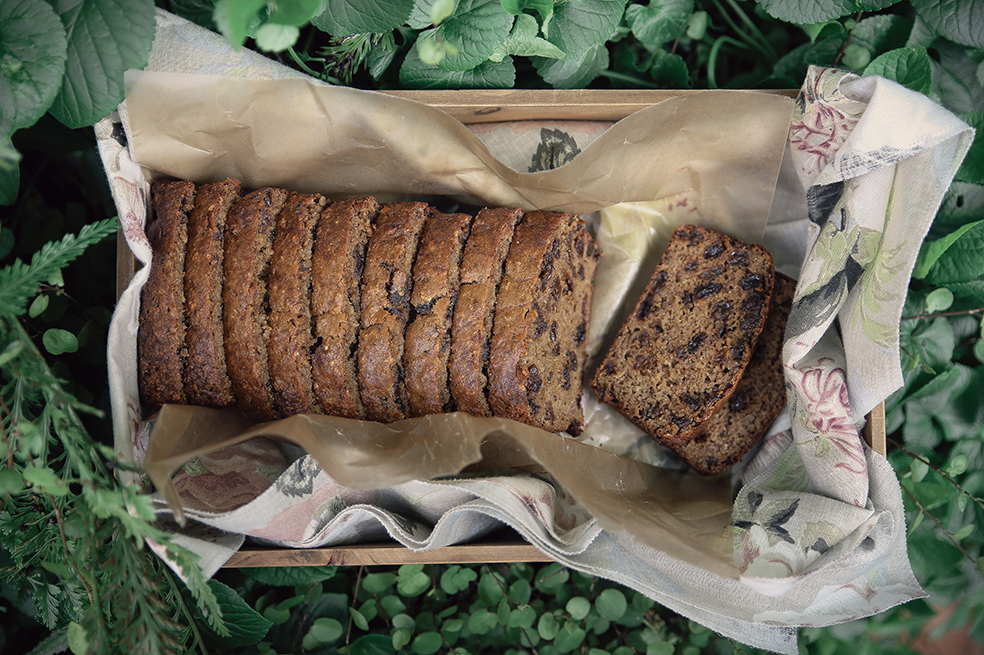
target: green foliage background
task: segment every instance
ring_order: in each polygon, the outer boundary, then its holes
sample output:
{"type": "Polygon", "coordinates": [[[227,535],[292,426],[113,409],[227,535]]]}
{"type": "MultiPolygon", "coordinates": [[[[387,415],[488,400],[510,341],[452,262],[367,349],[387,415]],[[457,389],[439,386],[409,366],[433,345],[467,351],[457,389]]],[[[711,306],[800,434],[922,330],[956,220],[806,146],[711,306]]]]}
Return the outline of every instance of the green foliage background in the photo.
{"type": "MultiPolygon", "coordinates": [[[[157,526],[141,489],[120,484],[109,423],[104,338],[115,296],[114,208],[96,152],[91,126],[114,109],[123,96],[123,70],[145,66],[153,39],[155,4],[152,0],[4,0],[0,5],[0,492],[0,651],[13,653],[344,652],[354,655],[483,651],[590,654],[750,652],[618,585],[548,565],[223,570],[213,581],[202,580],[191,556],[157,526]],[[165,546],[188,574],[187,584],[178,581],[145,546],[149,538],[165,546]]],[[[888,77],[929,96],[980,130],[984,122],[984,0],[387,0],[161,0],[158,5],[223,34],[235,46],[252,48],[328,82],[366,88],[798,88],[809,64],[832,66],[888,77]]],[[[942,605],[957,608],[939,631],[968,625],[971,638],[984,645],[984,402],[984,146],[978,137],[940,209],[917,263],[900,329],[906,384],[887,401],[891,460],[905,491],[911,564],[931,598],[839,627],[801,630],[801,650],[822,653],[908,652],[913,638],[942,605]]]]}

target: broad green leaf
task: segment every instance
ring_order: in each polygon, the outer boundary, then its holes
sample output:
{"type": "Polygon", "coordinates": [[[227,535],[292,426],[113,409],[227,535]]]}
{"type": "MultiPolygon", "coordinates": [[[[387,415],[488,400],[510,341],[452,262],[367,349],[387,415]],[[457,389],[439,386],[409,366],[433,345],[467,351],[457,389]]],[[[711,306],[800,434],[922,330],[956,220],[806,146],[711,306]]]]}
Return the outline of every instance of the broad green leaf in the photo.
{"type": "Polygon", "coordinates": [[[320,643],[330,643],[335,641],[343,635],[344,629],[342,625],[337,619],[326,617],[315,619],[308,633],[320,643]]]}
{"type": "Polygon", "coordinates": [[[679,89],[691,88],[689,70],[685,61],[680,55],[667,53],[655,59],[650,69],[650,75],[656,83],[663,87],[679,89]]]}
{"type": "Polygon", "coordinates": [[[970,309],[984,306],[984,278],[959,283],[951,283],[946,286],[953,292],[955,298],[954,305],[954,310],[959,310],[970,309]]]}
{"type": "Polygon", "coordinates": [[[583,53],[580,58],[548,59],[540,57],[533,58],[533,63],[540,76],[555,89],[571,89],[584,88],[607,68],[609,64],[609,56],[607,48],[602,45],[598,45],[583,53]]]}
{"type": "Polygon", "coordinates": [[[425,632],[416,636],[413,641],[411,647],[413,651],[416,655],[432,655],[438,651],[445,644],[440,634],[436,632],[425,632]]]}
{"type": "Polygon", "coordinates": [[[566,653],[571,652],[579,648],[584,641],[587,632],[572,621],[566,621],[554,640],[554,644],[558,653],[566,653]]]}
{"type": "Polygon", "coordinates": [[[927,282],[939,286],[948,286],[952,283],[965,282],[978,279],[984,276],[984,221],[979,221],[963,232],[939,257],[924,277],[927,282]]]}
{"type": "Polygon", "coordinates": [[[444,69],[450,71],[464,71],[472,69],[489,59],[496,49],[510,33],[514,20],[514,16],[502,10],[498,0],[460,0],[453,15],[444,20],[437,29],[437,36],[454,48],[457,54],[450,54],[442,59],[439,65],[444,69]]]}
{"type": "Polygon", "coordinates": [[[576,2],[559,3],[555,5],[548,32],[545,33],[548,40],[565,53],[568,59],[579,60],[590,50],[598,46],[603,46],[614,34],[623,16],[626,0],[581,0],[576,2]]]}
{"type": "Polygon", "coordinates": [[[234,48],[238,49],[242,47],[251,31],[251,26],[255,23],[258,11],[266,5],[265,0],[216,0],[213,19],[219,30],[226,38],[234,48]]]}
{"type": "Polygon", "coordinates": [[[446,635],[460,633],[465,624],[464,619],[452,619],[444,622],[441,627],[442,633],[446,635]]]}
{"type": "Polygon", "coordinates": [[[75,128],[92,125],[115,110],[124,97],[123,72],[131,68],[141,69],[147,64],[156,29],[156,14],[153,0],[56,0],[53,5],[61,18],[68,37],[66,69],[61,88],[50,108],[51,113],[67,126],[75,128]]]}
{"type": "Polygon", "coordinates": [[[338,38],[355,34],[388,32],[406,23],[414,6],[414,0],[331,0],[326,0],[323,11],[311,18],[311,23],[320,30],[338,38]]]}
{"type": "Polygon", "coordinates": [[[903,321],[900,327],[900,336],[901,344],[911,356],[917,356],[931,368],[941,370],[950,363],[955,345],[955,338],[952,326],[944,317],[938,317],[932,320],[903,321]]]}
{"type": "Polygon", "coordinates": [[[56,356],[66,353],[75,353],[78,349],[78,342],[76,336],[70,332],[59,328],[52,328],[45,331],[42,337],[42,342],[46,350],[51,354],[56,356]]]}
{"type": "Polygon", "coordinates": [[[555,562],[544,567],[540,570],[534,583],[535,588],[544,593],[556,593],[566,584],[570,577],[570,572],[561,564],[555,562]]]}
{"type": "Polygon", "coordinates": [[[628,605],[627,601],[623,593],[617,589],[610,588],[603,591],[595,601],[595,606],[599,614],[606,619],[613,621],[618,621],[625,613],[628,605]]]}
{"type": "Polygon", "coordinates": [[[276,0],[267,4],[269,11],[267,21],[271,23],[301,27],[306,25],[321,9],[326,0],[276,0]]]}
{"type": "Polygon", "coordinates": [[[333,578],[337,572],[337,567],[329,566],[304,566],[300,567],[267,567],[245,568],[241,570],[245,575],[258,581],[265,585],[274,586],[292,586],[309,585],[333,578]]]}
{"type": "Polygon", "coordinates": [[[978,184],[984,184],[984,111],[975,111],[961,114],[958,116],[976,130],[973,142],[955,177],[956,181],[978,184]]]}
{"type": "Polygon", "coordinates": [[[368,592],[372,594],[380,594],[393,586],[396,582],[396,575],[388,572],[383,572],[379,573],[371,573],[366,575],[362,581],[362,587],[368,592]]]}
{"type": "Polygon", "coordinates": [[[352,642],[349,648],[349,655],[392,655],[396,652],[392,645],[392,640],[389,635],[379,634],[372,634],[363,636],[352,642]]]}
{"type": "Polygon", "coordinates": [[[534,17],[526,14],[517,16],[511,32],[501,44],[497,47],[489,59],[494,62],[499,62],[506,56],[511,55],[529,57],[535,56],[559,59],[565,56],[561,50],[546,40],[538,36],[539,28],[534,17]]]}
{"type": "Polygon", "coordinates": [[[760,0],[759,5],[769,14],[784,21],[800,25],[822,23],[858,12],[857,3],[853,0],[760,0]]]}
{"type": "Polygon", "coordinates": [[[942,39],[937,39],[930,44],[934,54],[933,61],[933,92],[947,109],[956,113],[979,111],[984,105],[984,87],[975,74],[981,62],[972,56],[972,52],[966,48],[942,39]]]}
{"type": "Polygon", "coordinates": [[[577,596],[570,599],[567,603],[565,608],[573,620],[580,621],[584,619],[589,613],[591,608],[591,604],[589,600],[582,596],[577,596]]]}
{"type": "Polygon", "coordinates": [[[632,4],[625,9],[625,17],[628,24],[633,33],[640,42],[652,46],[659,46],[680,37],[686,30],[694,10],[694,0],[652,0],[648,5],[632,4]]]}
{"type": "Polygon", "coordinates": [[[519,16],[523,15],[529,11],[535,12],[540,17],[540,23],[544,25],[544,34],[547,33],[547,26],[554,10],[554,0],[501,0],[501,5],[504,10],[514,15],[519,16]]]}
{"type": "MultiPolygon", "coordinates": [[[[0,97],[0,140],[9,143],[8,139],[15,130],[32,125],[45,113],[58,93],[65,72],[67,45],[66,33],[58,15],[48,3],[35,0],[6,0],[0,4],[0,97]]],[[[1,199],[8,205],[16,194],[16,166],[12,172],[0,173],[4,187],[1,199]],[[11,185],[15,193],[8,192],[11,185]]]]}
{"type": "Polygon", "coordinates": [[[884,14],[867,17],[858,22],[852,34],[852,42],[862,45],[876,57],[888,51],[904,47],[912,44],[907,44],[907,38],[912,29],[912,22],[902,16],[895,14],[884,14]]]}
{"type": "Polygon", "coordinates": [[[984,225],[984,220],[962,226],[942,238],[931,241],[925,241],[922,245],[912,274],[912,278],[921,279],[925,278],[932,268],[944,253],[962,236],[967,232],[984,225]]]}
{"type": "Polygon", "coordinates": [[[0,496],[8,494],[15,494],[21,492],[25,487],[23,476],[19,470],[15,468],[10,468],[2,467],[0,470],[0,496]]]}
{"type": "Polygon", "coordinates": [[[912,0],[912,4],[921,18],[939,34],[956,43],[977,48],[984,47],[984,0],[912,0]]]}
{"type": "MultiPolygon", "coordinates": [[[[246,602],[235,590],[216,580],[208,580],[208,586],[215,596],[221,611],[221,617],[230,635],[221,637],[222,643],[230,647],[248,646],[257,642],[265,636],[272,626],[272,622],[249,606],[246,602]]],[[[211,632],[211,628],[203,621],[199,628],[211,632]]]]}
{"type": "Polygon", "coordinates": [[[941,206],[933,223],[933,232],[939,231],[945,235],[954,229],[971,221],[979,216],[984,216],[984,185],[955,181],[951,185],[944,197],[941,206]]]}
{"type": "Polygon", "coordinates": [[[451,89],[512,88],[515,82],[516,70],[511,57],[507,57],[501,62],[486,61],[471,70],[461,71],[448,71],[436,66],[425,64],[421,62],[416,50],[412,48],[407,54],[400,69],[400,82],[404,87],[419,89],[451,89]]]}
{"type": "Polygon", "coordinates": [[[366,57],[366,65],[374,80],[379,80],[395,59],[397,52],[397,48],[391,45],[387,46],[381,44],[371,47],[366,57]]]}
{"type": "Polygon", "coordinates": [[[423,30],[433,26],[430,17],[431,10],[433,6],[438,0],[414,0],[410,15],[405,22],[410,27],[416,30],[423,30]]]}
{"type": "Polygon", "coordinates": [[[257,30],[255,36],[256,45],[259,50],[269,52],[281,52],[294,45],[299,37],[300,31],[298,27],[291,25],[278,24],[268,22],[261,25],[257,30]]]}
{"type": "Polygon", "coordinates": [[[931,61],[924,48],[900,48],[888,52],[878,57],[867,66],[864,71],[864,76],[878,75],[897,82],[911,89],[925,94],[929,93],[932,87],[932,66],[931,61]]]}

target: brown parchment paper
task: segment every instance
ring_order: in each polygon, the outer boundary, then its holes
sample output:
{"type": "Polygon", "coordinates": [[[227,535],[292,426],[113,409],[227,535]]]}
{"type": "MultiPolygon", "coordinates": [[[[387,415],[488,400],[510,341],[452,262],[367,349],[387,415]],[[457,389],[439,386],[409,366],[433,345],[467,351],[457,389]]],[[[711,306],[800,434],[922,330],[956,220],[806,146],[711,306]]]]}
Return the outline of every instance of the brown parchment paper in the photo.
{"type": "MultiPolygon", "coordinates": [[[[589,342],[600,349],[644,272],[666,243],[659,224],[699,223],[751,242],[762,239],[787,135],[792,103],[787,97],[747,92],[700,92],[661,102],[619,121],[563,168],[537,173],[519,173],[498,162],[476,136],[446,113],[416,102],[379,93],[323,86],[297,79],[252,81],[184,74],[129,72],[124,119],[133,158],[151,176],[167,175],[203,183],[237,176],[247,189],[270,185],[337,198],[368,194],[399,197],[447,196],[474,205],[518,206],[584,214],[605,250],[596,282],[589,342]]],[[[166,406],[157,417],[144,467],[180,519],[180,501],[169,478],[191,458],[261,435],[301,445],[341,484],[353,487],[382,487],[408,480],[452,476],[467,468],[534,465],[549,473],[595,516],[606,530],[625,530],[644,543],[719,574],[733,576],[730,532],[732,491],[729,475],[706,479],[693,473],[661,469],[511,421],[450,413],[386,425],[324,416],[300,416],[252,427],[236,411],[166,406]]],[[[612,413],[593,408],[586,429],[600,443],[612,413]]]]}

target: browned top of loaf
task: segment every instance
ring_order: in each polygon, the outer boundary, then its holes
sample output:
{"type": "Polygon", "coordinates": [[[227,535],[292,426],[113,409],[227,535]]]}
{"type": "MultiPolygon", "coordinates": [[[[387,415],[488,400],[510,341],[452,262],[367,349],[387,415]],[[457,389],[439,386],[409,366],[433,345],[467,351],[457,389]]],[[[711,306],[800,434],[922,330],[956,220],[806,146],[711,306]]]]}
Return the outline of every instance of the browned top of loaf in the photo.
{"type": "Polygon", "coordinates": [[[408,410],[403,367],[404,331],[409,318],[412,287],[412,267],[425,221],[431,212],[430,208],[423,202],[399,202],[382,205],[367,250],[362,289],[361,329],[357,354],[360,394],[369,420],[391,422],[405,418],[408,410]]]}
{"type": "Polygon", "coordinates": [[[420,416],[440,413],[450,409],[450,392],[448,384],[448,360],[450,348],[452,319],[460,284],[460,263],[472,216],[463,213],[448,214],[436,212],[426,221],[413,271],[413,288],[411,300],[414,316],[406,329],[404,361],[405,377],[410,416],[420,416]]]}
{"type": "Polygon", "coordinates": [[[184,314],[184,275],[187,233],[187,215],[194,203],[195,186],[192,182],[157,179],[151,184],[151,195],[155,218],[148,226],[146,232],[153,254],[153,259],[147,280],[141,292],[140,319],[137,343],[139,367],[138,380],[141,401],[151,410],[164,403],[185,403],[185,395],[183,382],[184,362],[186,352],[184,314]]]}
{"type": "Polygon", "coordinates": [[[765,320],[774,283],[774,269],[770,253],[759,244],[748,245],[707,229],[688,225],[676,229],[662,258],[629,319],[623,325],[591,382],[601,399],[610,404],[660,442],[671,447],[685,443],[695,434],[696,428],[730,396],[747,365],[765,320]]]}
{"type": "Polygon", "coordinates": [[[461,285],[454,310],[451,348],[448,367],[451,394],[457,410],[482,417],[491,414],[487,398],[487,384],[489,348],[497,290],[502,278],[504,264],[516,225],[523,216],[522,209],[484,208],[474,219],[461,261],[461,285]]]}
{"type": "Polygon", "coordinates": [[[314,392],[323,411],[328,414],[352,418],[365,418],[365,411],[359,394],[355,352],[358,338],[361,309],[361,288],[366,246],[372,232],[372,224],[381,206],[371,196],[331,203],[322,213],[318,226],[312,261],[312,310],[314,317],[316,346],[312,353],[312,368],[314,392]]]}
{"type": "Polygon", "coordinates": [[[188,216],[188,237],[185,273],[185,289],[187,330],[186,334],[187,354],[184,379],[187,402],[191,404],[218,407],[232,405],[235,401],[226,367],[224,348],[222,295],[225,223],[229,208],[240,196],[240,181],[232,178],[213,184],[202,185],[196,192],[194,208],[188,216]]]}
{"type": "Polygon", "coordinates": [[[586,333],[589,317],[594,271],[600,254],[580,219],[567,213],[537,211],[527,213],[515,232],[497,299],[489,361],[489,401],[494,415],[511,418],[552,432],[580,433],[584,421],[580,404],[586,333]]]}
{"type": "Polygon", "coordinates": [[[310,292],[311,288],[311,259],[317,223],[327,199],[317,194],[305,194],[291,193],[278,215],[274,239],[268,286],[270,311],[269,315],[268,366],[278,411],[283,416],[321,412],[313,392],[310,355],[314,341],[311,322],[310,292]]]}
{"type": "Polygon", "coordinates": [[[791,308],[796,282],[777,271],[775,285],[766,322],[750,361],[738,385],[726,403],[700,426],[692,440],[675,449],[682,459],[702,474],[708,475],[721,472],[739,462],[759,441],[786,404],[786,393],[782,351],[786,322],[791,308]]]}
{"type": "Polygon", "coordinates": [[[231,207],[227,217],[225,258],[224,262],[225,284],[223,290],[227,367],[239,408],[246,416],[255,421],[267,421],[279,418],[270,381],[267,357],[268,322],[267,283],[276,218],[288,195],[286,190],[265,188],[249,193],[231,207]]]}

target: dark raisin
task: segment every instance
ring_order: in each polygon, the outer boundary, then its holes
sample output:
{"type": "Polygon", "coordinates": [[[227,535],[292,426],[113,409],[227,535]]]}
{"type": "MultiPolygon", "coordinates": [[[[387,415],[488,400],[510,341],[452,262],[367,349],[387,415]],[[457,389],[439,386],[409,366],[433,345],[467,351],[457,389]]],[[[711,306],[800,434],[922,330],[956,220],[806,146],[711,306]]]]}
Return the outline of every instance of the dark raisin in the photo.
{"type": "Polygon", "coordinates": [[[689,232],[688,236],[688,240],[690,245],[696,245],[703,241],[703,233],[698,229],[694,229],[689,232]]]}
{"type": "Polygon", "coordinates": [[[721,240],[715,242],[711,245],[705,248],[704,253],[704,259],[714,259],[721,255],[725,249],[725,245],[721,240]]]}
{"type": "Polygon", "coordinates": [[[636,335],[635,340],[636,346],[641,348],[646,346],[650,340],[650,336],[648,332],[642,331],[636,335]]]}
{"type": "Polygon", "coordinates": [[[569,425],[566,430],[567,433],[575,437],[580,435],[582,431],[582,425],[579,420],[575,419],[569,425]]]}
{"type": "Polygon", "coordinates": [[[543,317],[538,307],[534,304],[533,310],[536,314],[536,318],[534,324],[534,339],[538,339],[540,337],[548,330],[549,326],[547,322],[543,317]]]}
{"type": "Polygon", "coordinates": [[[710,284],[703,284],[697,287],[694,294],[695,298],[699,300],[706,298],[716,293],[721,290],[722,284],[712,283],[710,284]]]}
{"type": "Polygon", "coordinates": [[[615,363],[610,361],[604,364],[603,368],[604,374],[609,375],[614,374],[615,370],[615,363]]]}
{"type": "Polygon", "coordinates": [[[583,264],[579,263],[578,265],[577,274],[579,279],[583,281],[585,278],[585,272],[583,264]]]}
{"type": "Polygon", "coordinates": [[[747,393],[744,391],[739,391],[732,395],[728,402],[728,407],[731,412],[740,412],[747,406],[748,402],[747,393]]]}
{"type": "Polygon", "coordinates": [[[701,432],[693,438],[693,443],[704,443],[708,438],[708,434],[705,432],[701,432]]]}
{"type": "Polygon", "coordinates": [[[433,310],[434,305],[437,299],[432,299],[426,303],[420,303],[413,306],[413,308],[417,314],[430,314],[433,310]]]}
{"type": "Polygon", "coordinates": [[[670,421],[675,425],[681,430],[693,423],[692,419],[682,416],[672,415],[670,421]]]}
{"type": "Polygon", "coordinates": [[[645,320],[653,312],[656,292],[652,291],[644,297],[640,303],[637,313],[637,318],[640,320],[645,320]]]}
{"type": "Polygon", "coordinates": [[[701,275],[701,279],[708,281],[713,279],[725,272],[725,266],[721,265],[717,265],[703,271],[701,275]]]}
{"type": "Polygon", "coordinates": [[[553,350],[552,348],[551,354],[554,356],[559,356],[561,351],[561,349],[560,344],[555,344],[553,350]]]}
{"type": "Polygon", "coordinates": [[[638,370],[647,368],[650,363],[652,359],[652,354],[638,354],[634,359],[632,366],[634,370],[638,370]]]}
{"type": "Polygon", "coordinates": [[[538,369],[535,365],[531,365],[528,370],[527,387],[527,394],[534,394],[538,392],[542,385],[542,379],[538,369]]]}
{"type": "Polygon", "coordinates": [[[580,345],[584,342],[586,335],[586,326],[583,320],[577,327],[575,331],[574,338],[575,345],[580,345]]]}
{"type": "Polygon", "coordinates": [[[704,342],[707,336],[703,333],[699,333],[694,335],[688,344],[687,349],[688,353],[692,354],[698,350],[704,342]]]}
{"type": "Polygon", "coordinates": [[[693,309],[693,295],[688,291],[684,291],[682,295],[682,300],[685,308],[689,309],[693,309]]]}
{"type": "Polygon", "coordinates": [[[757,288],[765,289],[765,282],[763,276],[759,274],[751,274],[741,279],[739,285],[744,290],[751,290],[757,288]]]}
{"type": "Polygon", "coordinates": [[[716,461],[716,457],[710,455],[705,457],[705,463],[707,467],[711,467],[715,465],[716,461]]]}
{"type": "Polygon", "coordinates": [[[746,250],[736,250],[731,252],[727,261],[730,264],[743,266],[747,266],[749,261],[749,256],[746,250]]]}
{"type": "Polygon", "coordinates": [[[717,302],[712,310],[712,319],[723,321],[727,319],[730,314],[731,308],[730,300],[717,302]]]}
{"type": "Polygon", "coordinates": [[[550,325],[549,334],[549,339],[551,343],[556,343],[557,339],[557,333],[558,325],[556,321],[552,321],[550,325]]]}
{"type": "Polygon", "coordinates": [[[583,257],[584,253],[584,240],[583,236],[579,236],[575,241],[574,248],[578,256],[579,257],[583,257]]]}
{"type": "Polygon", "coordinates": [[[680,400],[689,408],[694,411],[698,411],[701,407],[701,403],[699,399],[688,391],[680,395],[680,400]]]}
{"type": "Polygon", "coordinates": [[[758,313],[764,303],[765,299],[763,295],[758,293],[753,293],[746,298],[742,303],[741,307],[742,311],[758,313]]]}
{"type": "Polygon", "coordinates": [[[698,266],[696,262],[697,261],[689,261],[684,265],[684,269],[687,271],[692,271],[696,270],[698,266]]]}
{"type": "Polygon", "coordinates": [[[571,386],[571,382],[570,371],[566,366],[563,370],[563,378],[562,376],[563,381],[561,386],[565,390],[569,390],[571,386]]]}
{"type": "Polygon", "coordinates": [[[661,334],[665,331],[664,330],[660,322],[657,321],[651,325],[651,327],[656,334],[661,334]]]}
{"type": "Polygon", "coordinates": [[[733,358],[737,361],[741,361],[743,359],[745,350],[744,344],[740,344],[731,348],[731,354],[733,358]]]}
{"type": "Polygon", "coordinates": [[[640,410],[640,417],[646,420],[650,420],[663,414],[663,406],[659,403],[654,403],[640,410]]]}

